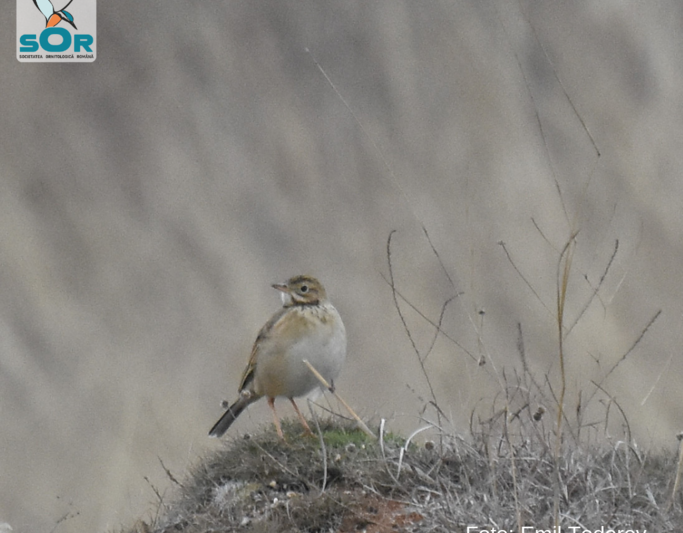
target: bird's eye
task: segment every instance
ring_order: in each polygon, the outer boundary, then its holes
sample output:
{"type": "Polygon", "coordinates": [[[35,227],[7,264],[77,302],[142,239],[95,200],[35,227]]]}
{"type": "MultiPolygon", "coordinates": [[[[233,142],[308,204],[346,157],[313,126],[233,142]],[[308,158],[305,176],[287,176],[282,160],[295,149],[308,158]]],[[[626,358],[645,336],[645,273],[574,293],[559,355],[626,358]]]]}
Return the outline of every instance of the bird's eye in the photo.
{"type": "Polygon", "coordinates": [[[300,288],[300,292],[303,293],[307,293],[309,289],[310,288],[306,285],[302,285],[300,288]]]}

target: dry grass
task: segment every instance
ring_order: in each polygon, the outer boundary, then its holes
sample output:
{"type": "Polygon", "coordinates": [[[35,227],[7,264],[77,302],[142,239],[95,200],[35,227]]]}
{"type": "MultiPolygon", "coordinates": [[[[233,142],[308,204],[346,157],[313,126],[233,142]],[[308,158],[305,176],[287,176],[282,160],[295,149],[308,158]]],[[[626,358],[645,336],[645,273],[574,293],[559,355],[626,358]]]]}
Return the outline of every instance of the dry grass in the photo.
{"type": "MultiPolygon", "coordinates": [[[[327,420],[319,424],[325,444],[322,448],[319,440],[301,436],[298,425],[284,424],[289,443],[281,443],[271,429],[250,437],[236,438],[197,464],[185,480],[175,482],[178,493],[166,502],[161,497],[155,518],[148,523],[140,522],[126,532],[185,533],[243,531],[248,532],[302,531],[311,532],[467,531],[468,526],[518,531],[519,524],[549,530],[553,523],[554,477],[559,470],[562,485],[559,520],[564,527],[579,526],[583,529],[645,529],[662,533],[679,531],[683,519],[681,498],[668,508],[677,460],[673,453],[645,454],[623,441],[603,448],[565,447],[556,465],[552,443],[510,435],[510,424],[520,428],[524,415],[517,415],[514,421],[499,416],[497,425],[481,425],[482,430],[466,440],[453,435],[443,435],[443,447],[431,445],[405,445],[404,439],[388,434],[379,442],[369,439],[362,431],[327,420]]],[[[541,423],[529,415],[526,424],[541,423]]]]}

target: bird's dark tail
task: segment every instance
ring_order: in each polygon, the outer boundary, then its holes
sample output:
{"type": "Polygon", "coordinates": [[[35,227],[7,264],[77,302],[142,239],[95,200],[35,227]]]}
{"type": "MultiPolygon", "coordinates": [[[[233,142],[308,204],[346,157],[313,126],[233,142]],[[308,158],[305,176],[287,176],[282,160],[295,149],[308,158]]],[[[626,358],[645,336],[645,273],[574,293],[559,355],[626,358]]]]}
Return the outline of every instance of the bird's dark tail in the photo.
{"type": "Polygon", "coordinates": [[[239,399],[231,405],[223,415],[209,431],[209,436],[218,438],[222,437],[232,424],[248,405],[259,399],[259,396],[253,395],[249,396],[241,395],[239,399]]]}

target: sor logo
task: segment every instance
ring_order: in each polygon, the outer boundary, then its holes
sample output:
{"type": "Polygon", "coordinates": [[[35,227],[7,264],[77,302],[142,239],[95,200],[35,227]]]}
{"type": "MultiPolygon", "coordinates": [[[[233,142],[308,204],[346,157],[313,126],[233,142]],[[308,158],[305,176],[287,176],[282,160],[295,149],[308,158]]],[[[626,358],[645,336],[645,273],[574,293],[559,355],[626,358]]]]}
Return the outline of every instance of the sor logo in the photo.
{"type": "Polygon", "coordinates": [[[40,61],[61,62],[91,62],[95,60],[96,17],[95,0],[78,0],[79,4],[75,7],[70,7],[73,0],[52,0],[17,0],[17,57],[19,61],[32,62],[40,61]]]}
{"type": "MultiPolygon", "coordinates": [[[[23,46],[20,47],[20,52],[36,52],[41,48],[47,52],[65,52],[71,48],[72,40],[71,34],[67,29],[53,27],[44,29],[36,41],[36,35],[25,34],[21,36],[20,41],[23,46]],[[52,43],[49,38],[56,35],[60,37],[61,41],[57,43],[52,43]]],[[[93,36],[86,34],[78,34],[73,37],[74,47],[74,52],[78,53],[84,50],[87,52],[92,52],[93,36]]]]}

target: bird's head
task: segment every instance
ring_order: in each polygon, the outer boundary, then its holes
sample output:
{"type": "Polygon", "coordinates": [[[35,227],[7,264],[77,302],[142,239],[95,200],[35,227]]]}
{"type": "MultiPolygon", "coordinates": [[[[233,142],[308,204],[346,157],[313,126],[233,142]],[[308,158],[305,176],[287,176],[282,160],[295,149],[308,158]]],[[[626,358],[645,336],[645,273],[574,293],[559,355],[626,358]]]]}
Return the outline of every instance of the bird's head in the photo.
{"type": "Polygon", "coordinates": [[[326,300],[326,293],[322,284],[314,277],[307,275],[301,275],[290,278],[285,284],[274,284],[271,286],[282,293],[283,306],[287,307],[293,305],[316,305],[326,300]]]}

